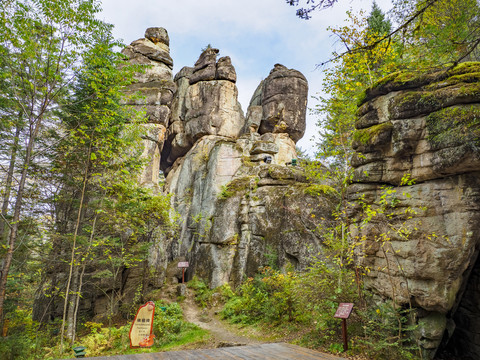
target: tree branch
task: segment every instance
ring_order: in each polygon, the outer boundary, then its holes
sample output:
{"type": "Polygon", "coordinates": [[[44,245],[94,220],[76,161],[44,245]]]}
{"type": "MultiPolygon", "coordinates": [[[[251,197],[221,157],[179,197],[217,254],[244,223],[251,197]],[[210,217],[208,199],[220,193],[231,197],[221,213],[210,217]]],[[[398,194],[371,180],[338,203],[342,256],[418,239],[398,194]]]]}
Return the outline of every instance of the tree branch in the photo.
{"type": "Polygon", "coordinates": [[[344,52],[326,61],[321,63],[320,66],[323,66],[340,58],[348,54],[354,54],[360,52],[371,50],[373,49],[385,40],[390,39],[399,32],[407,28],[412,22],[423,14],[429,8],[440,0],[428,0],[424,6],[416,12],[406,21],[394,30],[388,34],[375,41],[371,44],[361,46],[352,50],[348,49],[344,52]]]}

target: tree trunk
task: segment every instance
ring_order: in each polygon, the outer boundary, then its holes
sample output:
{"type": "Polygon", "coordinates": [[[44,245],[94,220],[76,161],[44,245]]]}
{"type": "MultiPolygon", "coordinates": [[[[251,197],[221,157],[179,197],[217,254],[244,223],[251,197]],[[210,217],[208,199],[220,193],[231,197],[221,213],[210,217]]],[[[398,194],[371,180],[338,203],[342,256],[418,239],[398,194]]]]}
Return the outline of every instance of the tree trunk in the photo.
{"type": "Polygon", "coordinates": [[[3,239],[7,239],[8,237],[5,233],[5,225],[10,226],[7,221],[6,217],[8,212],[8,208],[10,199],[10,194],[12,186],[14,169],[15,167],[17,152],[18,148],[19,138],[21,127],[17,124],[15,133],[14,142],[12,148],[10,162],[7,175],[5,187],[5,192],[2,206],[0,222],[0,240],[3,244],[3,239]]]}
{"type": "Polygon", "coordinates": [[[70,260],[69,272],[66,289],[65,296],[61,329],[60,350],[60,354],[64,353],[63,352],[63,346],[65,330],[65,326],[67,311],[67,307],[70,289],[72,278],[73,269],[75,260],[75,255],[76,241],[80,226],[83,203],[85,198],[86,186],[88,181],[89,161],[92,146],[92,142],[90,142],[86,163],[80,202],[78,212],[73,240],[71,255],[70,260]]]}
{"type": "Polygon", "coordinates": [[[31,160],[35,140],[41,124],[41,118],[30,119],[30,132],[26,150],[26,155],[23,163],[20,181],[18,187],[9,239],[7,246],[7,252],[4,261],[3,267],[1,271],[0,286],[0,319],[3,318],[3,311],[6,294],[6,287],[8,275],[12,261],[13,253],[18,232],[19,223],[21,210],[22,210],[23,200],[25,185],[31,160]]]}
{"type": "Polygon", "coordinates": [[[69,301],[68,302],[67,326],[67,335],[66,335],[68,339],[72,340],[74,336],[76,326],[75,319],[75,307],[77,302],[77,298],[79,298],[78,286],[79,278],[79,267],[74,265],[74,270],[72,278],[71,295],[68,296],[69,301]]]}
{"type": "MultiPolygon", "coordinates": [[[[82,270],[79,278],[79,282],[77,294],[74,311],[73,324],[76,324],[80,300],[82,292],[83,280],[84,275],[86,266],[86,258],[82,265],[82,270]]],[[[93,241],[95,231],[96,223],[98,215],[96,214],[93,221],[92,230],[90,235],[89,244],[87,250],[85,254],[85,258],[88,257],[93,241]]],[[[73,333],[71,337],[71,346],[73,347],[75,341],[76,335],[76,325],[73,328],[73,333]]]]}

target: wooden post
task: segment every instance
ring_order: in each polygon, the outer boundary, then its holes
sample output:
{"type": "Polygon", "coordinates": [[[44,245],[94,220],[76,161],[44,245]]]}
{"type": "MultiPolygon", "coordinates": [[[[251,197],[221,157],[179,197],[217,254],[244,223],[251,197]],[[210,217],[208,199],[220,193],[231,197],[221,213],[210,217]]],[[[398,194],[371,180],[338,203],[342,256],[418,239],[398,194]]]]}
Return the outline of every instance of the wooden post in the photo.
{"type": "Polygon", "coordinates": [[[347,331],[346,318],[342,319],[342,328],[343,344],[344,352],[348,350],[348,344],[347,331]]]}
{"type": "Polygon", "coordinates": [[[177,266],[179,267],[177,268],[182,268],[182,285],[185,281],[184,279],[185,269],[189,267],[189,263],[187,262],[179,262],[177,266]]]}
{"type": "Polygon", "coordinates": [[[335,318],[339,318],[342,319],[342,330],[343,344],[344,352],[348,350],[348,345],[347,328],[346,319],[348,319],[353,309],[353,303],[340,303],[338,308],[334,316],[335,318]]]}

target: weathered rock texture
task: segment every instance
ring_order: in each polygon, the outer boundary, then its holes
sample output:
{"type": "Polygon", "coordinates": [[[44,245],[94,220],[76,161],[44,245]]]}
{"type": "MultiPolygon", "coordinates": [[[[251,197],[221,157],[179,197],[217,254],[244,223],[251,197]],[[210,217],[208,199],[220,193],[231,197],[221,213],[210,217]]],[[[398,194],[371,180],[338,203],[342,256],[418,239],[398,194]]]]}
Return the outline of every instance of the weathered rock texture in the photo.
{"type": "Polygon", "coordinates": [[[166,175],[165,191],[173,195],[173,204],[181,219],[178,238],[164,245],[163,252],[169,256],[154,265],[161,271],[168,261],[181,258],[189,261],[188,280],[194,273],[209,281],[210,286],[215,287],[229,281],[239,283],[245,275],[252,275],[261,267],[273,263],[281,267],[291,264],[298,269],[306,268],[312,255],[321,249],[322,240],[315,231],[319,218],[330,218],[331,198],[323,193],[309,191],[310,186],[301,169],[285,165],[296,158],[295,142],[302,136],[305,128],[305,116],[308,85],[303,75],[295,70],[291,70],[277,64],[267,79],[262,82],[252,99],[246,120],[237,98],[236,73],[229,57],[217,59],[218,49],[207,48],[192,68],[184,67],[175,77],[177,91],[172,103],[171,119],[161,158],[161,168],[166,175]],[[274,124],[271,128],[260,129],[263,122],[274,124]],[[252,125],[254,116],[256,125],[252,125]]]}
{"type": "Polygon", "coordinates": [[[145,38],[134,41],[122,51],[131,64],[142,65],[143,70],[135,75],[136,82],[126,89],[126,105],[131,106],[140,111],[145,111],[149,122],[145,125],[144,146],[143,157],[147,159],[147,164],[140,179],[140,183],[145,186],[154,187],[158,186],[159,176],[160,153],[162,149],[171,114],[171,107],[176,88],[172,75],[173,63],[169,53],[169,39],[167,31],[162,28],[148,28],[145,33],[145,38]]]}
{"type": "MultiPolygon", "coordinates": [[[[352,160],[355,171],[354,182],[349,189],[350,200],[361,201],[377,209],[381,207],[385,186],[394,186],[397,192],[390,197],[385,211],[395,215],[389,218],[378,216],[362,227],[352,226],[352,236],[365,236],[367,240],[358,252],[358,264],[371,270],[366,277],[365,286],[384,299],[393,299],[404,307],[411,304],[419,310],[419,339],[427,357],[432,358],[440,344],[444,345],[449,336],[455,342],[465,345],[456,347],[463,359],[480,359],[480,330],[474,319],[480,318],[479,267],[477,260],[480,242],[480,63],[465,63],[448,72],[437,72],[420,77],[410,74],[394,74],[366,93],[366,98],[359,109],[353,146],[357,153],[352,160]],[[416,180],[415,185],[400,187],[405,174],[416,180]],[[387,234],[390,239],[382,245],[382,234],[387,234]]],[[[359,226],[368,216],[358,201],[351,213],[359,226]]]]}
{"type": "MultiPolygon", "coordinates": [[[[167,32],[161,28],[149,28],[144,38],[134,42],[123,51],[131,63],[145,65],[146,71],[137,75],[137,82],[127,89],[127,94],[139,93],[138,97],[127,104],[147,111],[148,120],[144,155],[148,160],[141,182],[147,186],[156,186],[160,170],[166,175],[165,192],[172,194],[172,204],[179,217],[179,232],[177,237],[168,239],[160,235],[156,236],[149,258],[149,267],[156,269],[155,281],[143,279],[144,287],[159,287],[165,280],[176,282],[180,275],[176,268],[176,261],[190,261],[186,275],[189,280],[195,273],[209,281],[210,286],[214,287],[228,281],[239,282],[246,275],[253,275],[259,267],[274,263],[279,266],[291,264],[298,269],[305,268],[313,255],[321,249],[322,240],[315,231],[320,218],[330,219],[331,198],[322,191],[312,191],[302,171],[285,164],[297,157],[295,143],[304,133],[308,85],[303,74],[277,64],[254,96],[248,114],[258,115],[257,125],[249,126],[239,103],[235,70],[229,57],[216,58],[220,50],[209,47],[203,51],[193,67],[184,67],[173,78],[171,71],[173,62],[169,56],[169,41],[167,32]]],[[[142,277],[141,269],[133,268],[121,279],[125,298],[130,298],[142,277]]]]}
{"type": "Polygon", "coordinates": [[[238,99],[238,91],[235,84],[236,80],[236,73],[229,57],[221,57],[217,63],[216,59],[219,49],[207,48],[201,55],[193,68],[185,67],[175,76],[175,82],[178,89],[172,105],[172,116],[168,132],[167,140],[162,154],[161,169],[167,173],[175,160],[186,154],[199,139],[206,135],[215,135],[236,138],[241,134],[245,121],[238,99]]]}
{"type": "Polygon", "coordinates": [[[253,276],[261,266],[271,265],[283,267],[290,263],[295,269],[304,269],[322,246],[322,239],[315,230],[321,218],[327,219],[331,217],[332,199],[327,194],[314,192],[301,169],[285,166],[280,152],[270,153],[273,158],[272,164],[266,164],[262,161],[252,162],[249,157],[250,150],[261,144],[267,144],[294,155],[293,141],[282,134],[270,134],[270,140],[264,135],[252,134],[243,136],[236,140],[212,135],[206,136],[197,142],[187,155],[175,163],[166,180],[166,187],[174,196],[174,206],[182,220],[178,240],[171,244],[171,250],[174,257],[184,255],[190,262],[189,279],[194,273],[209,281],[210,286],[215,287],[230,281],[238,284],[245,275],[253,276]]]}
{"type": "MultiPolygon", "coordinates": [[[[284,65],[276,64],[268,76],[257,90],[252,101],[251,105],[256,106],[261,106],[262,110],[262,116],[259,122],[259,133],[288,133],[292,139],[296,142],[303,137],[305,130],[305,120],[308,89],[308,83],[304,76],[298,70],[288,69],[284,65]]],[[[255,123],[254,108],[251,112],[252,116],[251,122],[255,123]]]]}

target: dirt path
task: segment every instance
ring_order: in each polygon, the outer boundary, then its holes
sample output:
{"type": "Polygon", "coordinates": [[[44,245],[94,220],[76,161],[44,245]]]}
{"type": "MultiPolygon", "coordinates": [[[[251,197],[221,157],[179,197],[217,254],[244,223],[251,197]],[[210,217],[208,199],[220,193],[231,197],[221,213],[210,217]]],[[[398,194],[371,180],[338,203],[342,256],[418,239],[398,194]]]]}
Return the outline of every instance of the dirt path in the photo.
{"type": "Polygon", "coordinates": [[[202,309],[195,303],[192,291],[188,288],[186,298],[181,304],[184,313],[184,317],[186,321],[196,324],[197,326],[210,332],[212,336],[211,342],[214,347],[219,347],[260,344],[266,342],[258,340],[260,334],[256,334],[250,329],[248,333],[229,324],[219,319],[219,316],[215,314],[215,309],[202,309]]]}

